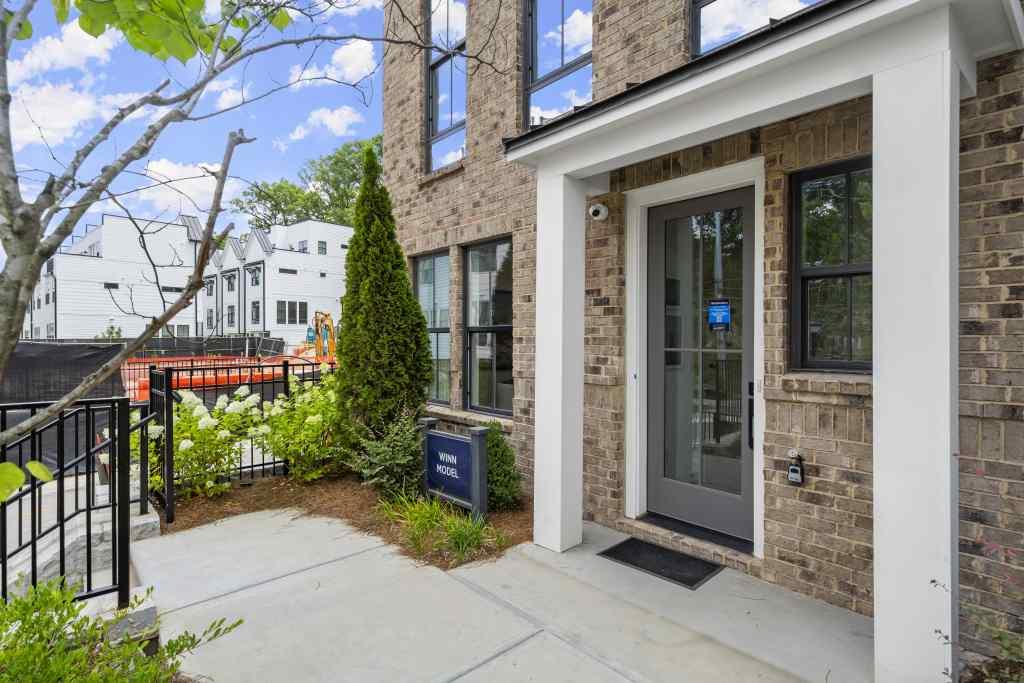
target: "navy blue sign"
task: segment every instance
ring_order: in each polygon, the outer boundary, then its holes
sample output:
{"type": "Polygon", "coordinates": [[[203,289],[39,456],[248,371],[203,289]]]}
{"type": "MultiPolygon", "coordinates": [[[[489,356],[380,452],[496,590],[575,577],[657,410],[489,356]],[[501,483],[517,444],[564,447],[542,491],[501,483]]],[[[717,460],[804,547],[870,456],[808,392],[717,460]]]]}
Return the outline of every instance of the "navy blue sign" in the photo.
{"type": "Polygon", "coordinates": [[[731,307],[728,299],[713,299],[708,302],[707,315],[709,328],[713,331],[729,331],[731,324],[731,307]]]}
{"type": "Polygon", "coordinates": [[[426,474],[428,489],[465,501],[472,501],[471,488],[473,463],[470,439],[431,431],[427,433],[426,474]]]}

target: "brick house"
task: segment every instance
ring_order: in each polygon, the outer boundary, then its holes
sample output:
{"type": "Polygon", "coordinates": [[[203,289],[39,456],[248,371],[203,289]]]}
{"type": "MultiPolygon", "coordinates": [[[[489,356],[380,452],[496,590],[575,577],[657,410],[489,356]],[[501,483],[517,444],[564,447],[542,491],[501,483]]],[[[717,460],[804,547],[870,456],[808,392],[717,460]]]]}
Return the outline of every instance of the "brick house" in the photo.
{"type": "Polygon", "coordinates": [[[384,66],[384,162],[401,239],[428,322],[436,361],[430,411],[455,430],[497,419],[509,433],[534,502],[536,543],[559,552],[580,543],[584,518],[719,563],[874,618],[876,680],[923,681],[956,664],[954,651],[935,634],[951,634],[968,653],[993,652],[965,614],[981,613],[1008,630],[1024,631],[1024,183],[1024,13],[1018,0],[796,0],[786,3],[668,0],[472,0],[419,0],[403,0],[405,14],[424,23],[441,52],[389,47],[384,66]],[[768,17],[758,6],[788,6],[791,15],[768,17]],[[803,484],[788,481],[790,465],[803,466],[803,484]]]}

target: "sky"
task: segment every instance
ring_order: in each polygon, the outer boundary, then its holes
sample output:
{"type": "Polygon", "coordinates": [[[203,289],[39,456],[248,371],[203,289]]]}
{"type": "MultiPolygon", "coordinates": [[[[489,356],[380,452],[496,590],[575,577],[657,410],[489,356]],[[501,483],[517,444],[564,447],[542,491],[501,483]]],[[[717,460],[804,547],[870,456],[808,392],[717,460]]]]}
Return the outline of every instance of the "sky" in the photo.
{"type": "MultiPolygon", "coordinates": [[[[294,78],[325,75],[360,84],[360,89],[323,81],[306,82],[203,121],[177,123],[168,128],[147,158],[131,168],[154,179],[190,178],[203,175],[202,166],[216,168],[222,157],[228,132],[240,128],[257,141],[237,148],[227,190],[228,199],[239,194],[250,182],[288,178],[295,180],[304,161],[328,153],[346,141],[370,137],[381,130],[381,45],[362,40],[310,49],[282,48],[255,59],[244,69],[237,68],[213,82],[196,113],[213,112],[254,97],[294,78]]],[[[59,172],[77,149],[122,105],[148,91],[165,78],[186,83],[195,73],[196,64],[165,63],[134,50],[112,30],[95,39],[79,29],[74,16],[62,26],[57,26],[51,4],[43,0],[31,15],[35,35],[13,47],[8,73],[13,88],[12,125],[16,159],[25,195],[32,198],[44,177],[39,171],[59,172]]],[[[202,177],[127,195],[122,199],[134,215],[171,221],[181,213],[204,216],[211,200],[214,182],[202,177]]],[[[383,20],[380,0],[344,0],[345,8],[332,13],[320,31],[346,35],[380,36],[383,20]]],[[[89,177],[132,143],[154,116],[152,110],[123,123],[107,144],[96,150],[82,177],[89,177]]],[[[84,222],[99,223],[101,212],[123,213],[108,200],[94,206],[84,222]]],[[[140,174],[126,174],[116,188],[122,190],[153,184],[140,174]]],[[[244,228],[244,216],[230,215],[221,221],[235,220],[238,229],[244,228]]]]}

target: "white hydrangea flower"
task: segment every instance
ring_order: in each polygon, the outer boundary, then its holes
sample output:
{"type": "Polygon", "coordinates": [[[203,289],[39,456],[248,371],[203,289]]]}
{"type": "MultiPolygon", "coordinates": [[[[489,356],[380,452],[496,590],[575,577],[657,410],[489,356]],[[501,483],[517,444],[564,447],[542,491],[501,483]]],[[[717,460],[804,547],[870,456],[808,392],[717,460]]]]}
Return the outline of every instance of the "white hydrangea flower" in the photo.
{"type": "Polygon", "coordinates": [[[199,420],[198,425],[199,429],[203,430],[212,428],[218,425],[218,420],[208,415],[206,415],[199,420]]]}
{"type": "Polygon", "coordinates": [[[257,433],[264,436],[269,434],[271,431],[270,425],[262,424],[256,428],[257,433]]]}
{"type": "Polygon", "coordinates": [[[199,404],[194,408],[192,412],[192,416],[196,418],[202,418],[208,415],[209,411],[203,404],[199,404]]]}
{"type": "Polygon", "coordinates": [[[262,404],[263,410],[265,411],[270,411],[274,404],[270,401],[264,400],[262,404]]]}
{"type": "Polygon", "coordinates": [[[225,429],[221,429],[217,433],[218,438],[223,440],[231,438],[231,432],[225,429]]]}
{"type": "Polygon", "coordinates": [[[109,438],[109,428],[103,428],[101,434],[102,432],[102,437],[105,439],[109,438]]]}
{"type": "Polygon", "coordinates": [[[323,421],[322,415],[317,414],[315,415],[311,415],[306,418],[305,423],[308,424],[319,424],[323,421]]]}
{"type": "Polygon", "coordinates": [[[320,365],[320,369],[321,373],[326,373],[330,372],[330,366],[325,362],[320,365]]]}
{"type": "Polygon", "coordinates": [[[219,395],[215,405],[216,408],[222,410],[228,405],[229,399],[226,394],[219,395]]]}
{"type": "Polygon", "coordinates": [[[201,400],[193,391],[185,389],[179,392],[182,397],[182,404],[187,407],[192,407],[203,402],[201,400]]]}
{"type": "Polygon", "coordinates": [[[251,394],[247,396],[243,402],[246,406],[251,408],[260,404],[260,396],[257,394],[251,394]]]}
{"type": "Polygon", "coordinates": [[[148,428],[148,434],[150,438],[157,439],[163,435],[164,431],[164,427],[160,425],[150,425],[148,428]]]}
{"type": "Polygon", "coordinates": [[[235,390],[234,394],[236,397],[243,398],[250,395],[251,391],[247,385],[241,385],[235,390]]]}
{"type": "Polygon", "coordinates": [[[236,401],[229,404],[225,409],[225,413],[230,414],[236,414],[241,413],[244,409],[243,403],[239,401],[236,401]]]}
{"type": "Polygon", "coordinates": [[[186,451],[192,448],[194,444],[190,439],[185,439],[180,442],[179,447],[179,451],[186,451]]]}
{"type": "Polygon", "coordinates": [[[284,409],[276,405],[270,410],[270,414],[273,418],[284,414],[284,409]]]}

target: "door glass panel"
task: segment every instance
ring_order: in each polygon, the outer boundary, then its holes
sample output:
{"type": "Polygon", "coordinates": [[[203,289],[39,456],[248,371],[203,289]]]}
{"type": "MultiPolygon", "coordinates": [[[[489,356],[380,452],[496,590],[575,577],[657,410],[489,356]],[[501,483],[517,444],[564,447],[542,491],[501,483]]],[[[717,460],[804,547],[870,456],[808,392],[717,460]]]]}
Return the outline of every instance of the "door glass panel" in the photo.
{"type": "Polygon", "coordinates": [[[743,257],[744,218],[742,208],[733,208],[667,221],[665,236],[665,477],[734,494],[742,494],[743,402],[743,310],[744,306],[743,257]],[[728,323],[710,327],[710,302],[728,310],[728,323]]]}

